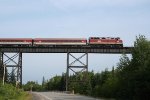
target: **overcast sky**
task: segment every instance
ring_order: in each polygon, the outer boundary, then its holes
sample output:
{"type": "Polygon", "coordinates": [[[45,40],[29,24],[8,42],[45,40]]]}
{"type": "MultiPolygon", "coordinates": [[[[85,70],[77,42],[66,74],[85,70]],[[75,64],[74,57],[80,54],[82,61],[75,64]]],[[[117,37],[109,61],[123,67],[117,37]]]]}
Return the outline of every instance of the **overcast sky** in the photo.
{"type": "MultiPolygon", "coordinates": [[[[145,35],[150,40],[150,0],[0,0],[0,37],[3,38],[9,37],[17,38],[19,37],[23,38],[27,37],[32,38],[43,37],[52,37],[56,38],[61,37],[78,37],[87,38],[91,36],[103,37],[104,36],[111,37],[109,36],[116,37],[120,37],[123,41],[125,46],[133,46],[134,41],[136,36],[140,34],[145,35]]],[[[41,82],[43,75],[47,79],[55,75],[61,75],[61,73],[66,71],[66,54],[23,54],[23,81],[24,83],[29,80],[33,80],[41,82]]],[[[98,73],[108,67],[110,70],[112,66],[116,66],[116,64],[119,60],[120,55],[109,55],[93,54],[89,54],[89,70],[93,70],[98,73]]]]}

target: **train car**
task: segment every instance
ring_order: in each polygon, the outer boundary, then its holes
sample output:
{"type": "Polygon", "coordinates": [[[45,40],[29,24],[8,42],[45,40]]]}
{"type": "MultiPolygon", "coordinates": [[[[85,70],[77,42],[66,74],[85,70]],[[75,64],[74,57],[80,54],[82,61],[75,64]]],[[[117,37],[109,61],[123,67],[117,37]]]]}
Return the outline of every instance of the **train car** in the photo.
{"type": "Polygon", "coordinates": [[[89,45],[93,46],[102,47],[123,47],[123,41],[118,37],[113,38],[115,37],[90,37],[89,40],[89,45]]]}
{"type": "Polygon", "coordinates": [[[19,46],[32,46],[32,38],[0,38],[0,46],[13,46],[11,47],[16,46],[14,47],[19,46]]]}
{"type": "Polygon", "coordinates": [[[86,45],[87,43],[87,39],[83,38],[35,38],[33,41],[33,45],[36,46],[73,46],[86,45]]]}

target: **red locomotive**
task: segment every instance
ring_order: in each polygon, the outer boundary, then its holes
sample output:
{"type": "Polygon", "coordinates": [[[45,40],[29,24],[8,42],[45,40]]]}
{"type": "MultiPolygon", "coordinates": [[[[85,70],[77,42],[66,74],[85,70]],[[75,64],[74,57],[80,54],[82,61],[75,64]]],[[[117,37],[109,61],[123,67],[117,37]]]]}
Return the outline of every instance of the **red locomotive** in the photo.
{"type": "Polygon", "coordinates": [[[118,37],[115,38],[111,37],[90,37],[89,40],[89,45],[97,46],[101,47],[99,46],[104,47],[123,47],[123,41],[118,37]]]}
{"type": "Polygon", "coordinates": [[[20,47],[27,46],[29,47],[34,46],[38,47],[39,46],[48,46],[52,47],[59,46],[57,47],[62,46],[60,47],[69,46],[83,46],[84,44],[84,46],[88,45],[86,46],[97,47],[123,47],[123,41],[118,37],[112,38],[114,37],[90,37],[88,41],[88,43],[86,38],[34,38],[36,39],[28,38],[0,38],[0,46],[16,46],[20,47]]]}

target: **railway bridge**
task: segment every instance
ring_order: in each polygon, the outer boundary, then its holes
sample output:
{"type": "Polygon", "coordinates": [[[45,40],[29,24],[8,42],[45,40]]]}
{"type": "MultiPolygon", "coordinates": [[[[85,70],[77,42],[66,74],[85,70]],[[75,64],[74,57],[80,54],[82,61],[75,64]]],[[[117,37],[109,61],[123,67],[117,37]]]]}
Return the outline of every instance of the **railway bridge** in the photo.
{"type": "Polygon", "coordinates": [[[133,47],[124,47],[118,48],[112,47],[114,48],[108,47],[88,47],[90,46],[73,47],[69,46],[65,47],[66,46],[58,47],[33,47],[35,46],[29,47],[7,47],[1,46],[3,47],[0,47],[0,58],[2,62],[0,66],[1,67],[0,69],[12,68],[12,70],[11,71],[7,73],[8,78],[8,80],[11,75],[12,71],[15,75],[16,80],[20,85],[21,87],[22,83],[22,53],[67,53],[67,59],[66,76],[66,90],[68,90],[68,85],[71,81],[72,82],[69,78],[69,75],[70,71],[71,71],[76,74],[78,73],[75,70],[75,69],[80,68],[81,70],[81,72],[88,72],[88,55],[89,53],[102,54],[102,53],[105,54],[130,54],[132,51],[133,47]],[[81,57],[82,58],[85,57],[86,62],[81,61],[81,57]],[[77,53],[81,55],[80,57],[76,57],[75,54],[76,53],[77,53]],[[76,64],[77,62],[81,64],[78,66],[79,65],[74,66],[75,62],[76,64]],[[71,61],[70,58],[73,58],[74,60],[75,61],[71,61]],[[17,62],[16,60],[13,60],[17,58],[17,62]],[[11,55],[11,56],[9,55],[10,53],[11,55]],[[6,68],[1,68],[4,67],[6,68]]]}

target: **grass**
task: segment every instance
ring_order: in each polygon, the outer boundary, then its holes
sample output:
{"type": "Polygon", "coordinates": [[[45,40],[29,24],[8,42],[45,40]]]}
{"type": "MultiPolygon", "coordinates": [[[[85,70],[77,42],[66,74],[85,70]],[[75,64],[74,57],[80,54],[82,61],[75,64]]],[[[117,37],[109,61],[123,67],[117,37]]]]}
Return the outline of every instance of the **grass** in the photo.
{"type": "Polygon", "coordinates": [[[9,84],[2,85],[0,82],[0,100],[32,100],[32,95],[27,92],[24,92],[24,91],[20,89],[16,89],[13,85],[9,84]]]}
{"type": "Polygon", "coordinates": [[[23,92],[17,99],[18,100],[32,100],[32,95],[27,92],[23,92]]]}
{"type": "Polygon", "coordinates": [[[10,97],[7,97],[0,95],[0,100],[32,100],[32,95],[26,92],[22,92],[20,95],[12,98],[13,97],[8,98],[10,97]]]}

